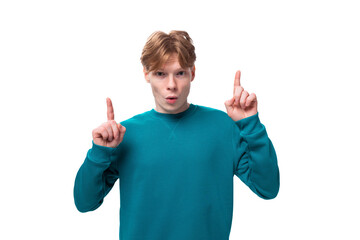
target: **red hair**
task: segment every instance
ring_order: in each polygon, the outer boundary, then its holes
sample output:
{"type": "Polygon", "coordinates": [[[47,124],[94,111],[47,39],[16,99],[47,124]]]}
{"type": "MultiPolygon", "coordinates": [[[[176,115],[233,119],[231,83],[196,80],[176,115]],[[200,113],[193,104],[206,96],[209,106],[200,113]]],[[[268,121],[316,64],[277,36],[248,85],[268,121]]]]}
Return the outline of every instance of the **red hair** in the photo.
{"type": "Polygon", "coordinates": [[[193,44],[192,40],[187,32],[183,31],[178,31],[172,30],[169,34],[159,31],[157,31],[150,35],[143,49],[142,54],[140,59],[142,64],[147,72],[150,72],[158,69],[162,67],[172,54],[176,53],[178,56],[178,60],[182,68],[193,67],[196,59],[195,48],[193,44]]]}

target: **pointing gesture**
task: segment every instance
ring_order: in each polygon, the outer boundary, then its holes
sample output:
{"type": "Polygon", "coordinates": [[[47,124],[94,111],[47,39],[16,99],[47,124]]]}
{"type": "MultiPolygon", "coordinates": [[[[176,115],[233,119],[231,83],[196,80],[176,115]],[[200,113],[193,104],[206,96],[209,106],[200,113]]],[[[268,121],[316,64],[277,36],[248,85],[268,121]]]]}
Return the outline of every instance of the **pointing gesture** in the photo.
{"type": "Polygon", "coordinates": [[[107,103],[107,119],[108,121],[113,120],[114,120],[114,112],[112,102],[110,98],[108,98],[106,99],[107,103]]]}
{"type": "Polygon", "coordinates": [[[107,100],[107,119],[108,121],[104,123],[97,128],[94,129],[92,133],[94,143],[101,146],[115,148],[122,142],[124,135],[126,131],[126,128],[119,123],[118,125],[114,119],[114,112],[111,99],[107,97],[106,102],[107,100]]]}
{"type": "Polygon", "coordinates": [[[235,77],[234,84],[233,97],[224,103],[227,111],[227,113],[234,121],[238,121],[242,119],[256,114],[257,112],[257,98],[255,94],[251,92],[251,96],[247,91],[246,92],[242,86],[241,87],[240,80],[241,72],[237,70],[235,77]]]}

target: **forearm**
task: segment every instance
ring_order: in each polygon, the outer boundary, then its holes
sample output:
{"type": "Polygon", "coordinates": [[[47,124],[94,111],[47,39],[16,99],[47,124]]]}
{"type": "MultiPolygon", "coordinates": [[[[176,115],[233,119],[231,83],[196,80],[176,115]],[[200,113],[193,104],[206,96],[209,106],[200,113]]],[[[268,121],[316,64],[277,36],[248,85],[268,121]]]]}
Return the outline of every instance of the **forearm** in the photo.
{"type": "Polygon", "coordinates": [[[110,190],[117,179],[117,175],[115,169],[110,166],[113,165],[111,157],[114,149],[99,146],[93,143],[93,147],[89,150],[87,154],[84,162],[80,168],[76,176],[74,187],[74,198],[75,204],[77,208],[80,212],[85,212],[94,210],[99,207],[102,203],[104,198],[110,190]]]}
{"type": "Polygon", "coordinates": [[[240,151],[243,151],[237,170],[236,175],[254,192],[260,197],[266,199],[271,199],[277,196],[279,189],[279,168],[278,168],[276,152],[272,143],[268,136],[264,125],[262,125],[257,114],[250,118],[237,121],[236,123],[240,130],[241,139],[240,142],[240,151]]]}

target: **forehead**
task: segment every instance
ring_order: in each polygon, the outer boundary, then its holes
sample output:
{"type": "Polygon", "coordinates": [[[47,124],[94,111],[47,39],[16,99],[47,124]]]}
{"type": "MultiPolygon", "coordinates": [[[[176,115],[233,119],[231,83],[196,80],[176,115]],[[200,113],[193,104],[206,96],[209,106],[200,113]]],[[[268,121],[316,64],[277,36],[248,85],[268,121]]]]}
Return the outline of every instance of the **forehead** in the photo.
{"type": "Polygon", "coordinates": [[[173,53],[175,54],[170,55],[166,62],[163,64],[162,68],[165,69],[169,68],[173,69],[174,68],[179,69],[177,68],[182,68],[179,62],[178,58],[178,54],[177,54],[173,53]]]}

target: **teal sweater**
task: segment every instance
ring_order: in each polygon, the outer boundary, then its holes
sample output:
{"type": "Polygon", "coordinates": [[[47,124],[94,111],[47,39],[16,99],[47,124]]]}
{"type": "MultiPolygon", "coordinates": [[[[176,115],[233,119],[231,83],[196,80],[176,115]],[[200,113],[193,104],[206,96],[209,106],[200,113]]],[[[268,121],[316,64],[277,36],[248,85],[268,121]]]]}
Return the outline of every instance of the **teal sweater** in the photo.
{"type": "Polygon", "coordinates": [[[279,190],[279,172],[275,150],[263,124],[261,123],[257,114],[235,122],[225,112],[211,108],[190,104],[189,108],[183,112],[176,114],[159,113],[153,109],[121,122],[127,129],[122,143],[116,148],[109,148],[93,144],[77,174],[74,187],[75,205],[80,212],[92,211],[99,207],[118,178],[120,182],[120,229],[119,236],[121,240],[229,240],[233,210],[233,175],[238,176],[259,198],[270,199],[275,198],[279,190]]]}

